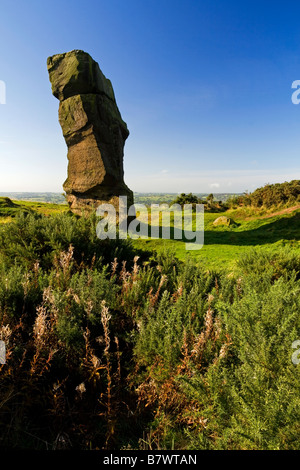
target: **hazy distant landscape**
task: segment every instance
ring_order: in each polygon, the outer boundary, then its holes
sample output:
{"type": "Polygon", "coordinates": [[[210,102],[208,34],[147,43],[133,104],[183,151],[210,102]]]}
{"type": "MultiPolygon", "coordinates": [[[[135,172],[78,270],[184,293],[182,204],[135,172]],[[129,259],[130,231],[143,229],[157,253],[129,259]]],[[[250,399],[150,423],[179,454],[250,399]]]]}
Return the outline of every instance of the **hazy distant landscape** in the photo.
{"type": "MultiPolygon", "coordinates": [[[[34,193],[26,192],[0,192],[0,197],[9,197],[9,198],[21,201],[28,201],[43,202],[59,204],[66,204],[66,199],[63,193],[54,193],[50,192],[46,193],[32,192],[34,193]]],[[[147,205],[151,204],[160,203],[170,203],[177,197],[178,193],[141,193],[135,192],[134,194],[135,202],[147,205]]],[[[225,194],[221,193],[216,193],[215,196],[216,200],[226,201],[228,198],[240,194],[232,193],[225,194]]],[[[195,193],[196,196],[200,198],[205,198],[209,193],[195,193]]]]}

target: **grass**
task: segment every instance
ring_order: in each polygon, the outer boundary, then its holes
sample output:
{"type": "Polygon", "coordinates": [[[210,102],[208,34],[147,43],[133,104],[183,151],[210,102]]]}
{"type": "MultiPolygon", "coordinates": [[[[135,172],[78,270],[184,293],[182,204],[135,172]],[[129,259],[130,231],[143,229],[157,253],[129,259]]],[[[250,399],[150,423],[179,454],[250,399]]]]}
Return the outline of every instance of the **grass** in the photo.
{"type": "MultiPolygon", "coordinates": [[[[238,259],[254,247],[263,250],[267,249],[272,251],[283,246],[287,246],[292,250],[299,250],[300,246],[299,230],[300,226],[300,209],[272,216],[272,210],[256,209],[247,207],[221,212],[206,212],[204,220],[205,227],[204,244],[202,250],[186,250],[185,242],[181,240],[145,239],[132,240],[134,245],[137,249],[144,249],[157,252],[170,251],[181,261],[191,257],[208,269],[220,270],[224,268],[234,270],[238,259]],[[223,215],[230,217],[237,223],[233,226],[214,226],[212,221],[223,215]]],[[[68,206],[64,204],[58,204],[29,201],[12,201],[5,198],[0,198],[0,223],[9,223],[18,211],[34,211],[47,216],[68,211],[68,206]]],[[[146,223],[146,218],[141,215],[141,220],[146,223]]]]}
{"type": "Polygon", "coordinates": [[[6,223],[12,220],[15,215],[20,212],[30,212],[32,211],[43,214],[47,216],[67,211],[69,206],[63,204],[59,204],[39,202],[27,201],[11,200],[5,197],[0,197],[0,223],[6,223]]]}
{"type": "Polygon", "coordinates": [[[173,252],[175,256],[182,260],[192,257],[209,269],[220,269],[224,268],[234,269],[237,261],[241,255],[255,247],[261,249],[275,250],[279,247],[285,246],[289,246],[291,250],[299,250],[300,246],[300,238],[299,234],[300,222],[300,209],[286,214],[265,218],[261,218],[266,214],[260,209],[257,218],[252,210],[252,217],[248,219],[249,213],[245,213],[230,211],[205,214],[205,226],[204,245],[201,250],[191,251],[186,251],[185,242],[180,240],[160,240],[156,239],[146,240],[135,240],[134,243],[137,248],[144,248],[157,251],[168,250],[173,252]],[[233,218],[238,226],[221,226],[215,227],[212,222],[221,215],[225,215],[233,218]]]}
{"type": "Polygon", "coordinates": [[[47,216],[68,211],[68,206],[64,204],[44,203],[38,202],[40,203],[26,201],[22,201],[22,205],[29,210],[33,210],[39,213],[43,214],[47,216]]]}

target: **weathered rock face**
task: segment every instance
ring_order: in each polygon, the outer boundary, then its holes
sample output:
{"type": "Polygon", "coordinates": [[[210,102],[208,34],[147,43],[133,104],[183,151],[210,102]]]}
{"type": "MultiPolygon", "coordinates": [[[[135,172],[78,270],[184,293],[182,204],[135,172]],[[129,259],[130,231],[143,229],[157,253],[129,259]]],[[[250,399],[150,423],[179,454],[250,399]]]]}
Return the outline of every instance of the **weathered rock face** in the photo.
{"type": "Polygon", "coordinates": [[[63,186],[71,210],[78,214],[89,212],[102,203],[112,203],[118,210],[119,196],[128,196],[128,206],[133,205],[133,193],[124,182],[123,158],[125,141],[129,134],[126,123],[122,119],[121,115],[117,106],[111,82],[104,76],[98,65],[89,54],[79,50],[75,50],[64,54],[58,54],[48,58],[47,64],[53,95],[59,99],[59,120],[68,149],[68,176],[63,186]]]}

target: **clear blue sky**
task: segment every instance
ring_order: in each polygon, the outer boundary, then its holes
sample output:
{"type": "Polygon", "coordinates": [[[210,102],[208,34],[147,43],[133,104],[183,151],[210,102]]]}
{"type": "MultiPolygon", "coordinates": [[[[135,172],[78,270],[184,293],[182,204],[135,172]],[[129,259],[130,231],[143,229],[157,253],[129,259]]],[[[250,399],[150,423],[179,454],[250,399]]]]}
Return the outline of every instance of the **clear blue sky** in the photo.
{"type": "Polygon", "coordinates": [[[47,56],[75,49],[83,49],[91,54],[107,77],[111,79],[120,111],[131,132],[125,146],[125,181],[133,191],[174,192],[232,192],[251,191],[264,184],[300,178],[300,105],[291,104],[292,81],[300,79],[300,5],[299,1],[243,0],[92,0],[80,1],[2,0],[0,7],[0,79],[6,83],[6,105],[0,104],[0,191],[61,191],[67,169],[67,150],[58,121],[58,101],[52,96],[46,65],[47,56]]]}

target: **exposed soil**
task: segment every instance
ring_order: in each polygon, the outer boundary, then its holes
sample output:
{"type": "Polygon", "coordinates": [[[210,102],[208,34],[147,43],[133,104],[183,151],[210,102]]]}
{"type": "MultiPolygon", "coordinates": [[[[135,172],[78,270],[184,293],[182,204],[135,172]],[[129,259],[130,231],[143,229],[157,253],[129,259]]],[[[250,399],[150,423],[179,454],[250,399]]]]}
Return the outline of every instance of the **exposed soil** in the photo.
{"type": "Polygon", "coordinates": [[[281,210],[281,211],[276,212],[266,215],[260,217],[258,217],[262,219],[266,218],[270,218],[276,216],[285,214],[290,213],[298,209],[300,209],[300,205],[297,205],[295,206],[281,210]]]}

